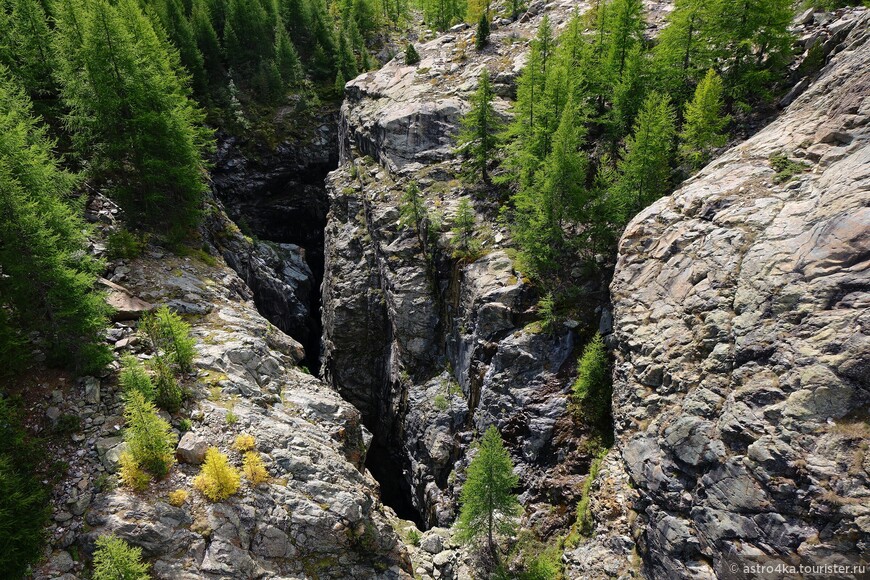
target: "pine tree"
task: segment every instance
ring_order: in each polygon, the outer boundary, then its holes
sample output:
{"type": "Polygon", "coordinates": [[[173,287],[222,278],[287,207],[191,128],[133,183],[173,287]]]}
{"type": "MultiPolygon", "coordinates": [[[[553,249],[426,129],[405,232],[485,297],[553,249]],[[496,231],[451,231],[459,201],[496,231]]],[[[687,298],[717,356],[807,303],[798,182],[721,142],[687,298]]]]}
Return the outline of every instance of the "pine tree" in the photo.
{"type": "Polygon", "coordinates": [[[114,536],[100,536],[96,542],[96,550],[94,554],[94,580],[147,580],[151,577],[148,572],[149,564],[142,562],[141,548],[131,546],[121,539],[114,536]]]}
{"type": "Polygon", "coordinates": [[[675,114],[668,97],[653,91],[645,100],[636,120],[633,136],[627,138],[623,158],[619,165],[619,177],[614,186],[615,199],[621,204],[621,220],[624,224],[634,214],[668,192],[670,187],[672,153],[675,134],[675,114]]]}
{"type": "Polygon", "coordinates": [[[70,194],[77,181],[76,177],[60,169],[52,151],[53,145],[32,115],[30,102],[19,87],[10,80],[8,71],[0,66],[0,214],[0,341],[0,366],[3,371],[19,369],[24,358],[22,337],[37,332],[52,362],[68,365],[84,372],[92,372],[102,368],[111,357],[100,336],[107,323],[107,308],[101,297],[93,291],[94,279],[102,267],[85,252],[87,227],[74,211],[70,194]]]}
{"type": "Polygon", "coordinates": [[[418,64],[420,61],[420,56],[416,50],[413,44],[409,43],[408,44],[405,51],[405,64],[411,66],[418,64]]]}
{"type": "Polygon", "coordinates": [[[727,136],[723,131],[725,127],[730,121],[730,116],[721,114],[724,105],[723,98],[723,86],[721,78],[711,69],[697,87],[695,93],[693,101],[687,104],[683,129],[680,136],[682,142],[679,149],[680,155],[691,167],[696,169],[700,167],[710,159],[713,149],[723,146],[727,140],[727,136]]]}
{"type": "Polygon", "coordinates": [[[477,26],[475,40],[475,48],[479,51],[483,50],[489,42],[490,28],[489,18],[486,13],[481,13],[477,26]]]}
{"type": "Polygon", "coordinates": [[[644,25],[642,11],[642,0],[612,0],[612,5],[608,8],[611,12],[611,18],[608,23],[609,27],[609,51],[608,58],[610,71],[614,76],[614,82],[621,80],[625,69],[626,62],[633,48],[641,42],[644,25]]]}
{"type": "Polygon", "coordinates": [[[574,401],[578,404],[580,414],[593,426],[605,433],[610,426],[611,418],[612,380],[610,374],[610,366],[605,345],[602,336],[597,333],[586,345],[578,362],[578,373],[577,378],[572,388],[574,401]]]}
{"type": "Polygon", "coordinates": [[[480,249],[480,243],[477,238],[476,222],[474,210],[468,198],[464,197],[459,202],[451,231],[452,236],[451,241],[454,252],[454,257],[466,261],[471,261],[476,258],[480,249]]]}
{"type": "Polygon", "coordinates": [[[531,44],[528,61],[517,83],[517,99],[512,108],[513,118],[503,137],[509,143],[505,165],[505,176],[498,181],[512,183],[517,190],[530,186],[535,173],[546,155],[546,132],[541,130],[543,125],[542,118],[550,120],[555,113],[551,110],[548,115],[542,111],[542,100],[547,91],[548,70],[555,46],[548,17],[545,15],[531,44]]]}
{"type": "Polygon", "coordinates": [[[210,98],[218,103],[221,99],[220,94],[226,79],[226,71],[223,64],[222,51],[218,35],[212,23],[208,0],[194,0],[190,19],[192,31],[198,48],[203,60],[203,66],[206,76],[210,98]]]}
{"type": "Polygon", "coordinates": [[[579,218],[589,196],[585,186],[587,169],[586,154],[581,150],[585,137],[584,118],[572,103],[565,107],[559,126],[553,137],[553,148],[536,176],[532,187],[525,188],[513,196],[515,210],[513,222],[513,234],[522,252],[524,260],[537,275],[548,275],[559,267],[559,259],[565,250],[565,227],[579,218]]]}
{"type": "Polygon", "coordinates": [[[691,87],[698,82],[705,69],[712,65],[712,40],[708,38],[710,31],[710,3],[703,0],[677,0],[673,11],[668,17],[668,24],[660,34],[654,53],[655,78],[661,91],[669,94],[678,105],[686,101],[691,93],[691,87]]]}
{"type": "Polygon", "coordinates": [[[457,525],[459,541],[469,543],[480,538],[486,538],[487,547],[491,555],[497,558],[496,534],[512,534],[515,528],[515,519],[523,510],[512,490],[518,484],[518,478],[513,472],[513,464],[496,427],[492,424],[487,430],[479,444],[477,453],[469,465],[467,472],[467,478],[462,488],[460,499],[461,509],[457,525]]]}
{"type": "Polygon", "coordinates": [[[410,228],[414,230],[417,235],[424,253],[426,250],[426,245],[429,235],[429,225],[428,214],[424,198],[416,182],[412,181],[408,186],[402,196],[399,207],[399,226],[402,228],[410,228]]]}
{"type": "MultiPolygon", "coordinates": [[[[8,22],[0,22],[3,28],[0,32],[0,65],[6,65],[17,78],[23,87],[33,99],[51,96],[56,90],[52,73],[54,56],[51,45],[51,34],[45,12],[39,0],[12,0],[8,22]]],[[[0,13],[5,11],[0,4],[0,13]]]]}
{"type": "Polygon", "coordinates": [[[496,137],[501,127],[501,122],[494,111],[493,100],[495,95],[490,81],[488,69],[484,68],[479,77],[478,87],[470,100],[471,108],[462,119],[462,129],[458,137],[458,146],[468,160],[466,165],[470,176],[480,175],[481,180],[485,183],[490,183],[488,165],[493,158],[497,142],[496,137]]]}
{"type": "Polygon", "coordinates": [[[63,96],[70,110],[67,120],[77,151],[91,160],[91,177],[112,186],[110,192],[118,201],[133,224],[168,234],[175,240],[183,238],[198,222],[202,197],[206,188],[203,155],[210,143],[211,133],[202,127],[203,115],[190,99],[175,51],[161,40],[135,0],[119,0],[115,5],[106,0],[87,0],[81,3],[70,0],[57,0],[58,41],[56,53],[61,65],[57,75],[61,79],[63,96]]]}
{"type": "Polygon", "coordinates": [[[291,87],[299,85],[304,78],[304,74],[299,56],[284,26],[278,25],[275,32],[275,47],[276,63],[285,90],[291,87]]]}
{"type": "Polygon", "coordinates": [[[129,446],[130,454],[137,464],[157,478],[162,478],[167,475],[174,461],[174,453],[176,438],[167,422],[159,417],[153,404],[147,401],[139,391],[131,391],[127,393],[124,414],[126,425],[124,437],[129,446]]]}
{"type": "Polygon", "coordinates": [[[208,85],[203,56],[199,49],[193,28],[186,15],[180,0],[151,0],[160,22],[170,40],[179,52],[180,60],[190,77],[191,85],[194,95],[201,99],[205,99],[208,94],[208,85]]]}

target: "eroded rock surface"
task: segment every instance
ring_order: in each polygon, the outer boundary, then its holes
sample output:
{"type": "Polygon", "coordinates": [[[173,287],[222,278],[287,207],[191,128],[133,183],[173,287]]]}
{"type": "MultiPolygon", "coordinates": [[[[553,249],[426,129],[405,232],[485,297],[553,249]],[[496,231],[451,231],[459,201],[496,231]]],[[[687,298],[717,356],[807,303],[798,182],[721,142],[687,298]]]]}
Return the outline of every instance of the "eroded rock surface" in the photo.
{"type": "Polygon", "coordinates": [[[725,557],[796,553],[815,563],[835,555],[852,558],[870,551],[870,469],[867,457],[870,351],[870,28],[864,12],[825,72],[782,116],[755,136],[717,159],[671,196],[658,201],[635,218],[623,236],[612,291],[617,359],[613,405],[624,466],[640,494],[634,532],[649,575],[655,578],[710,578],[724,574],[725,557]],[[793,178],[779,180],[768,158],[779,153],[807,166],[793,178]]]}

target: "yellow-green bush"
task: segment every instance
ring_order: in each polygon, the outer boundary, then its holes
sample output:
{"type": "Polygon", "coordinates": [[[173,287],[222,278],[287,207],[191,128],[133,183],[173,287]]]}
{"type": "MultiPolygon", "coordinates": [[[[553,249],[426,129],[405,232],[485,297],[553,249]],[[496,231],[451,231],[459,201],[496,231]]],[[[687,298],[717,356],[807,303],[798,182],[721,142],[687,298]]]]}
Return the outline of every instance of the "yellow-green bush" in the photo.
{"type": "Polygon", "coordinates": [[[245,453],[243,464],[243,471],[246,478],[254,487],[268,480],[269,475],[259,454],[252,451],[245,453]]]}
{"type": "Polygon", "coordinates": [[[236,437],[232,448],[239,452],[244,453],[254,450],[256,443],[255,438],[251,435],[243,433],[236,437]]]}
{"type": "Polygon", "coordinates": [[[241,479],[239,471],[229,464],[228,458],[215,447],[211,447],[207,450],[204,463],[200,473],[194,480],[194,487],[212,501],[220,501],[236,493],[240,487],[241,479]]]}

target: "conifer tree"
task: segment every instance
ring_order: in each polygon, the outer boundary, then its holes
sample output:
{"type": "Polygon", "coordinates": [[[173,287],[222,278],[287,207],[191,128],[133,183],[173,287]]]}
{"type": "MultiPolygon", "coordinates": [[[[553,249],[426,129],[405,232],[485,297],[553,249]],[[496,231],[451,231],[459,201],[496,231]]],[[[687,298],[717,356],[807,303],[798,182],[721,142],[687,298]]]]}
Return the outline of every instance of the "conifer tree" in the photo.
{"type": "Polygon", "coordinates": [[[642,41],[642,34],[644,25],[642,13],[642,0],[611,0],[613,5],[609,7],[611,18],[608,24],[610,28],[608,61],[610,70],[615,77],[614,82],[621,80],[625,69],[626,62],[633,48],[642,41]]]}
{"type": "MultiPolygon", "coordinates": [[[[39,0],[11,0],[11,14],[0,14],[0,65],[6,65],[33,99],[41,98],[52,95],[56,90],[52,73],[54,58],[51,45],[51,32],[48,25],[46,14],[39,0]]],[[[6,12],[0,4],[0,13],[6,12]]]]}
{"type": "Polygon", "coordinates": [[[483,183],[490,183],[487,166],[493,158],[496,146],[496,136],[501,127],[501,123],[493,107],[494,92],[490,81],[488,69],[484,68],[479,77],[478,88],[470,100],[471,108],[462,119],[462,129],[458,138],[459,147],[469,160],[467,164],[470,175],[479,175],[483,183]]]}
{"type": "Polygon", "coordinates": [[[668,97],[653,91],[645,100],[635,123],[633,135],[627,138],[622,160],[619,164],[619,177],[614,185],[615,198],[621,206],[621,220],[624,224],[634,214],[668,192],[670,185],[672,155],[675,133],[675,114],[668,97]]]}
{"type": "Polygon", "coordinates": [[[513,198],[515,209],[513,224],[514,236],[522,251],[525,262],[538,274],[548,274],[558,267],[559,258],[565,249],[565,229],[567,225],[580,217],[581,211],[588,200],[588,192],[585,186],[587,167],[586,155],[581,149],[585,137],[584,118],[571,102],[564,110],[559,126],[553,137],[553,148],[535,178],[533,186],[519,191],[513,198]]]}
{"type": "Polygon", "coordinates": [[[513,472],[513,464],[497,428],[492,424],[487,430],[479,443],[477,453],[469,465],[467,472],[467,478],[462,488],[460,499],[461,509],[457,525],[460,541],[467,543],[485,537],[489,553],[494,557],[498,557],[496,539],[498,534],[511,534],[515,529],[515,518],[523,511],[516,496],[512,491],[518,482],[518,478],[513,472]]]}
{"type": "Polygon", "coordinates": [[[425,254],[427,250],[427,243],[429,236],[429,223],[428,212],[425,204],[425,200],[416,182],[412,181],[408,186],[402,196],[399,207],[399,226],[402,228],[410,228],[414,230],[425,254]]]}
{"type": "Polygon", "coordinates": [[[60,169],[52,151],[53,145],[32,115],[30,102],[5,68],[0,67],[0,210],[0,339],[0,365],[4,371],[17,369],[23,361],[23,336],[36,332],[52,363],[68,365],[86,373],[101,369],[111,357],[100,336],[107,323],[107,308],[101,297],[93,291],[94,279],[102,266],[85,253],[87,227],[74,211],[70,194],[77,181],[76,177],[60,169]]]}
{"type": "Polygon", "coordinates": [[[504,166],[505,174],[501,181],[512,183],[518,189],[530,186],[535,173],[546,155],[546,132],[541,130],[543,125],[542,118],[552,119],[554,111],[547,115],[542,110],[542,98],[547,92],[547,81],[550,62],[555,45],[548,17],[545,15],[531,44],[528,61],[517,83],[517,99],[512,109],[514,116],[503,137],[509,142],[508,153],[504,166]]]}
{"type": "Polygon", "coordinates": [[[713,149],[723,146],[727,140],[727,135],[722,132],[730,120],[730,116],[722,114],[723,104],[723,86],[721,78],[711,69],[697,87],[695,93],[693,101],[687,104],[683,129],[680,136],[682,142],[679,149],[680,155],[692,168],[696,169],[700,167],[710,159],[713,149]]]}
{"type": "Polygon", "coordinates": [[[418,64],[420,61],[420,56],[416,50],[413,44],[409,43],[408,44],[405,51],[405,64],[411,66],[418,64]]]}
{"type": "Polygon", "coordinates": [[[189,75],[193,92],[199,99],[205,99],[208,94],[208,86],[203,56],[198,47],[193,28],[186,15],[180,0],[152,0],[155,11],[163,28],[168,35],[169,39],[178,50],[181,62],[189,75]]]}
{"type": "Polygon", "coordinates": [[[63,96],[70,110],[67,120],[77,151],[91,160],[91,177],[111,185],[110,193],[117,199],[132,223],[168,234],[175,240],[181,239],[198,223],[201,200],[206,187],[202,154],[210,142],[210,133],[202,127],[203,115],[190,99],[176,54],[156,33],[150,21],[142,12],[136,0],[119,0],[115,5],[106,0],[58,0],[56,17],[58,32],[57,55],[63,96]]]}
{"type": "Polygon", "coordinates": [[[127,393],[124,414],[126,425],[124,437],[129,446],[130,454],[137,464],[157,478],[165,477],[174,462],[174,451],[176,438],[167,422],[159,417],[153,404],[146,400],[141,392],[133,390],[127,393]]]}
{"type": "Polygon", "coordinates": [[[94,554],[94,580],[147,580],[151,577],[148,571],[150,565],[142,561],[141,548],[131,546],[119,537],[103,535],[96,539],[96,550],[94,554]]]}
{"type": "Polygon", "coordinates": [[[488,15],[484,12],[480,16],[477,26],[475,40],[475,46],[476,50],[481,51],[489,43],[490,27],[488,15]]]}
{"type": "Polygon", "coordinates": [[[475,214],[474,210],[468,198],[464,196],[459,203],[451,231],[452,237],[451,241],[454,251],[454,257],[464,260],[473,260],[477,255],[480,249],[480,244],[477,237],[475,214]]]}
{"type": "Polygon", "coordinates": [[[659,35],[658,42],[654,49],[654,58],[655,78],[660,89],[671,96],[678,105],[689,98],[691,87],[698,82],[703,71],[712,64],[712,40],[708,38],[710,31],[710,3],[702,0],[677,0],[673,11],[668,17],[668,24],[659,35]]]}
{"type": "Polygon", "coordinates": [[[205,72],[210,97],[215,101],[220,101],[220,93],[226,80],[226,71],[223,64],[222,51],[218,35],[213,25],[208,0],[193,0],[190,21],[193,34],[198,48],[203,60],[203,68],[205,72]]]}

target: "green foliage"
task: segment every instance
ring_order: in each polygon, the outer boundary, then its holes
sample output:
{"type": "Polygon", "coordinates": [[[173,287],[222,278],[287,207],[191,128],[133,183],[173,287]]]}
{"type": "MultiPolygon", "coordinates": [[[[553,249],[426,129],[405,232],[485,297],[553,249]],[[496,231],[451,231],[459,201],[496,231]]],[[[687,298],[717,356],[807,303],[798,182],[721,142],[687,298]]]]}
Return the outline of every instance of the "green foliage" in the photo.
{"type": "Polygon", "coordinates": [[[144,241],[138,236],[125,229],[121,229],[107,236],[107,252],[110,259],[133,259],[140,255],[144,245],[144,241]]]}
{"type": "Polygon", "coordinates": [[[723,85],[720,77],[711,69],[697,87],[693,100],[686,107],[684,126],[681,135],[680,155],[693,168],[698,169],[709,160],[715,148],[723,146],[727,140],[727,136],[723,131],[725,127],[730,121],[730,116],[722,114],[723,103],[723,85]]]}
{"type": "Polygon", "coordinates": [[[576,509],[576,514],[575,531],[582,537],[590,537],[594,529],[594,523],[589,505],[591,500],[591,491],[592,485],[597,477],[605,454],[608,450],[604,450],[595,457],[590,465],[589,472],[584,480],[583,486],[581,492],[581,497],[576,509]]]}
{"type": "Polygon", "coordinates": [[[485,12],[481,14],[477,24],[475,39],[475,48],[479,51],[483,50],[489,43],[490,25],[488,14],[485,12]]]}
{"type": "Polygon", "coordinates": [[[51,33],[43,4],[38,0],[8,0],[0,6],[0,64],[9,68],[12,74],[33,99],[50,98],[57,91],[52,74],[54,56],[51,46],[51,33]]]}
{"type": "Polygon", "coordinates": [[[771,166],[776,172],[774,179],[774,183],[782,183],[790,181],[793,177],[809,169],[809,165],[804,162],[791,160],[783,151],[770,155],[769,160],[771,166]]]}
{"type": "Polygon", "coordinates": [[[185,373],[192,371],[192,362],[195,355],[195,339],[190,336],[190,326],[177,314],[173,312],[166,306],[162,306],[152,313],[147,314],[143,319],[141,324],[154,349],[166,357],[168,363],[173,365],[180,372],[185,373]]]}
{"type": "Polygon", "coordinates": [[[202,126],[204,115],[192,102],[177,53],[157,31],[136,0],[119,0],[116,4],[105,0],[60,0],[55,4],[57,29],[56,52],[59,63],[57,75],[61,82],[63,99],[70,111],[66,119],[78,155],[89,158],[89,176],[108,186],[131,223],[181,239],[199,222],[201,201],[206,188],[203,155],[211,145],[211,133],[202,126]]]}
{"type": "Polygon", "coordinates": [[[78,415],[70,414],[62,414],[57,420],[53,428],[53,432],[58,435],[68,435],[81,431],[81,419],[78,415]]]}
{"type": "Polygon", "coordinates": [[[467,262],[471,262],[478,257],[481,250],[481,244],[477,237],[476,222],[474,210],[468,198],[465,197],[460,200],[451,231],[452,236],[451,241],[454,257],[467,262]]]}
{"type": "Polygon", "coordinates": [[[414,528],[410,528],[407,535],[407,542],[414,546],[419,546],[422,538],[421,534],[414,528]]]}
{"type": "Polygon", "coordinates": [[[572,388],[574,400],[582,417],[592,426],[605,434],[609,433],[612,417],[611,413],[612,381],[608,357],[602,336],[598,332],[586,346],[578,362],[577,378],[572,388]]]}
{"type": "Polygon", "coordinates": [[[436,409],[440,411],[446,411],[449,407],[449,403],[447,397],[443,394],[439,393],[433,400],[433,404],[436,409]]]}
{"type": "Polygon", "coordinates": [[[470,177],[479,175],[483,183],[489,183],[488,165],[493,158],[497,143],[496,137],[501,127],[501,122],[494,110],[493,101],[495,94],[491,84],[488,69],[484,68],[479,77],[477,89],[470,99],[471,108],[461,120],[462,128],[457,139],[458,148],[467,159],[466,169],[470,177]]]}
{"type": "Polygon", "coordinates": [[[236,493],[240,487],[241,477],[240,473],[229,464],[228,457],[213,446],[207,450],[204,463],[200,473],[194,480],[193,486],[209,499],[214,502],[223,500],[236,493]]]}
{"type": "Polygon", "coordinates": [[[0,398],[0,438],[3,442],[0,452],[0,548],[0,569],[9,577],[23,577],[27,567],[41,557],[49,511],[49,496],[39,477],[32,470],[41,456],[40,450],[24,430],[18,410],[5,398],[0,398]]]}
{"type": "Polygon", "coordinates": [[[646,98],[637,118],[633,134],[626,139],[625,146],[619,166],[619,177],[614,185],[614,193],[622,214],[622,223],[627,223],[628,219],[640,210],[670,191],[673,152],[675,135],[675,113],[667,96],[654,92],[646,98]]]}
{"type": "Polygon", "coordinates": [[[154,405],[145,399],[139,391],[132,391],[127,394],[124,415],[126,423],[124,437],[129,446],[130,454],[137,464],[156,478],[162,478],[167,475],[174,461],[174,453],[176,438],[169,424],[158,416],[154,405]]]}
{"type": "Polygon", "coordinates": [[[141,548],[131,546],[117,536],[99,536],[96,542],[96,550],[94,554],[94,567],[93,580],[147,580],[151,577],[148,572],[149,565],[142,561],[141,548]]]}
{"type": "Polygon", "coordinates": [[[150,377],[141,363],[137,358],[131,355],[125,355],[121,361],[121,369],[119,377],[119,383],[125,393],[137,392],[141,394],[146,401],[154,401],[155,397],[155,389],[150,377]]]}
{"type": "Polygon", "coordinates": [[[408,43],[405,50],[405,64],[411,66],[418,64],[420,61],[420,56],[412,43],[408,43]]]}
{"type": "Polygon", "coordinates": [[[461,509],[457,524],[457,537],[461,542],[469,543],[485,537],[490,554],[496,555],[496,534],[512,534],[515,529],[515,519],[523,510],[512,490],[517,484],[518,478],[513,472],[513,464],[496,427],[492,424],[487,430],[479,443],[477,453],[468,466],[466,483],[462,487],[460,499],[461,509]]]}
{"type": "Polygon", "coordinates": [[[171,413],[177,412],[180,408],[183,397],[183,393],[179,384],[171,368],[164,357],[157,355],[151,360],[149,365],[154,373],[155,377],[155,391],[154,402],[161,408],[171,413]]]}
{"type": "Polygon", "coordinates": [[[23,338],[33,333],[48,354],[50,362],[68,366],[82,372],[96,372],[112,358],[100,335],[107,324],[108,309],[101,296],[93,291],[94,282],[101,265],[85,252],[88,228],[77,214],[71,192],[77,181],[76,176],[61,170],[52,152],[53,144],[33,117],[29,100],[10,79],[8,71],[0,67],[0,217],[0,323],[0,367],[3,373],[20,369],[26,361],[28,349],[23,338]]]}
{"type": "Polygon", "coordinates": [[[555,310],[555,301],[552,293],[547,293],[538,303],[538,311],[543,329],[549,332],[554,331],[557,320],[557,316],[555,310]]]}
{"type": "Polygon", "coordinates": [[[420,4],[423,10],[424,20],[427,25],[432,26],[441,31],[445,30],[456,23],[460,22],[466,12],[467,2],[460,0],[421,0],[420,4]]]}

